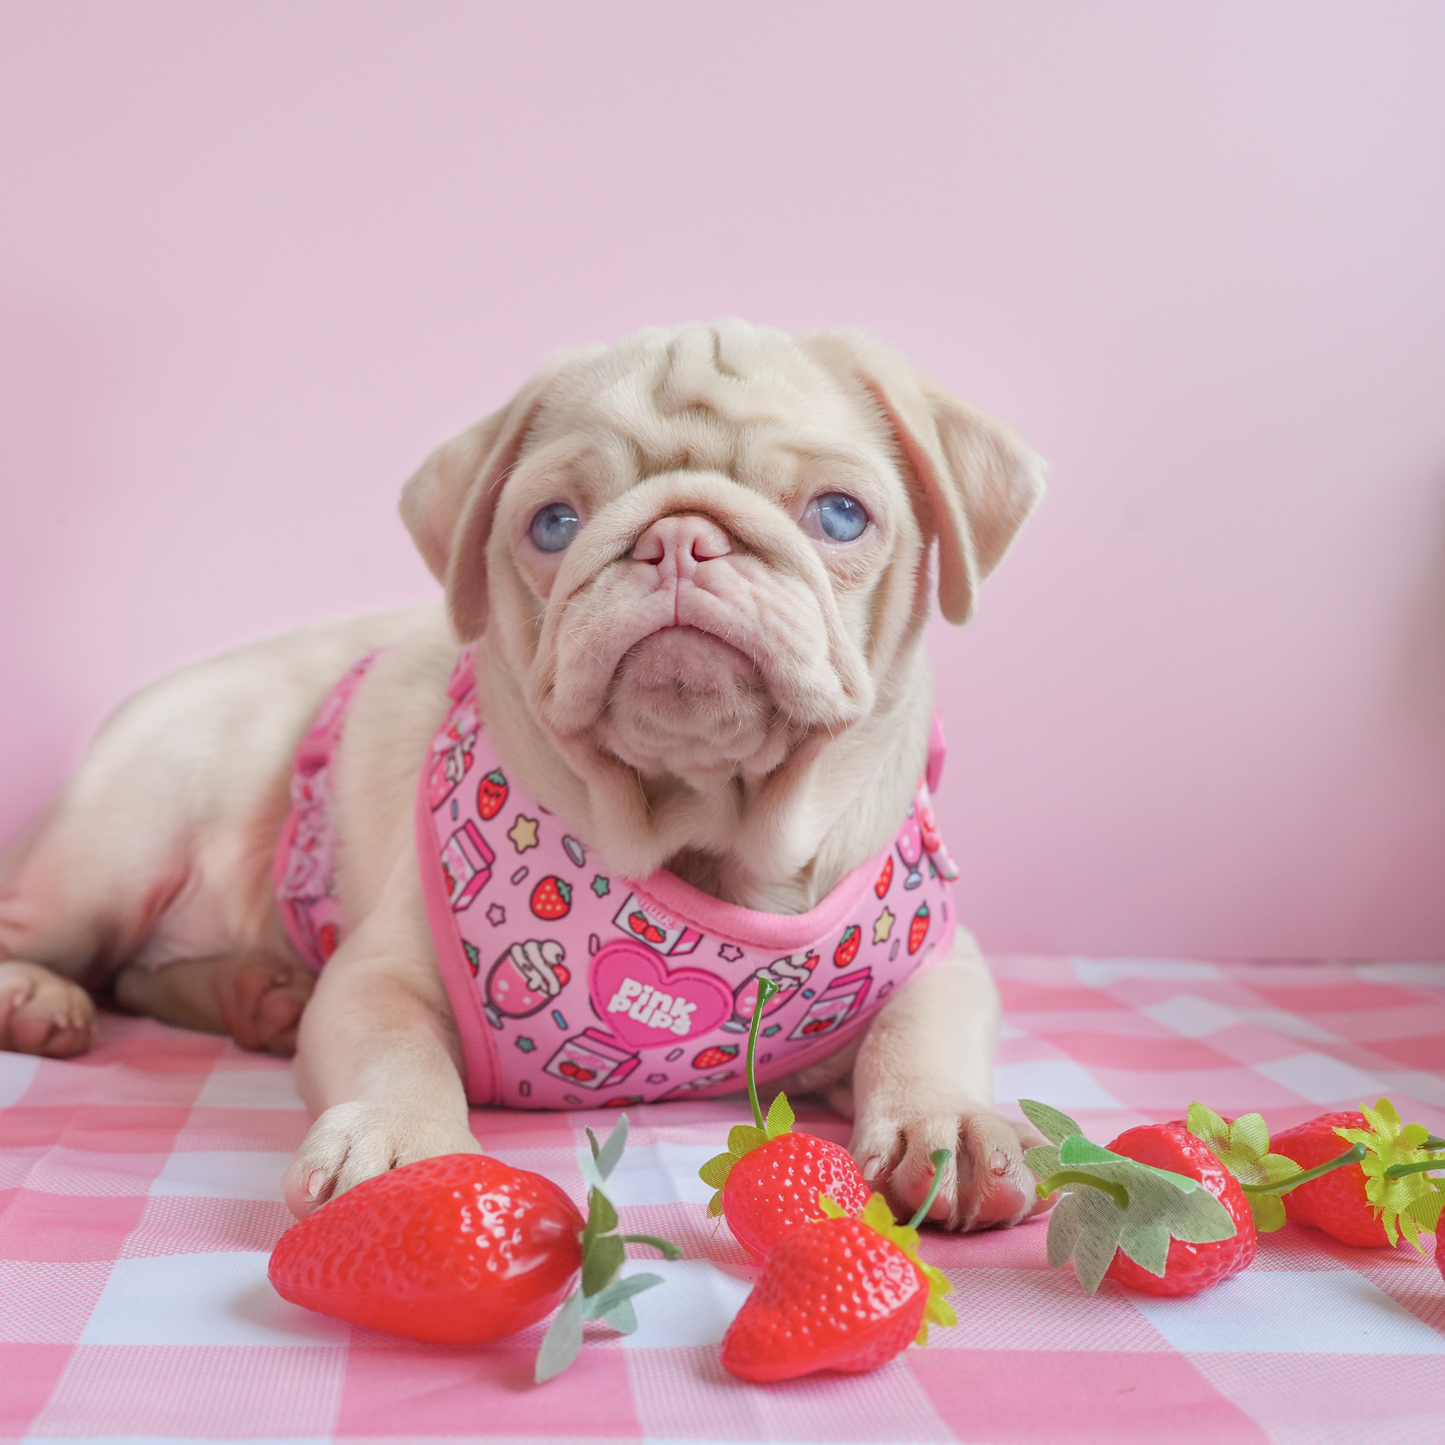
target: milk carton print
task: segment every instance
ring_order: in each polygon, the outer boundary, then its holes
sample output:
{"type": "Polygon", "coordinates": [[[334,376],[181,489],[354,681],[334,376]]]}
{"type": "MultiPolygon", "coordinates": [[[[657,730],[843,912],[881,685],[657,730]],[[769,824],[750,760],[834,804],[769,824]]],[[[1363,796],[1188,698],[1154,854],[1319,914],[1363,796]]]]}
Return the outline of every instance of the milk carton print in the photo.
{"type": "Polygon", "coordinates": [[[872,981],[871,968],[864,968],[843,977],[835,978],[825,990],[813,1000],[790,1035],[789,1040],[814,1039],[835,1032],[859,1013],[865,1005],[872,981]]]}
{"type": "Polygon", "coordinates": [[[642,942],[664,955],[684,955],[694,951],[703,938],[701,934],[675,919],[652,903],[640,898],[635,894],[629,894],[613,920],[614,924],[630,937],[642,942]]]}
{"type": "Polygon", "coordinates": [[[449,902],[454,913],[467,909],[489,879],[495,856],[474,823],[469,820],[447,838],[440,851],[440,861],[449,902]]]}
{"type": "Polygon", "coordinates": [[[638,1066],[639,1058],[619,1046],[619,1041],[589,1027],[580,1034],[566,1040],[543,1068],[546,1073],[565,1082],[591,1090],[596,1090],[620,1082],[638,1066]]]}

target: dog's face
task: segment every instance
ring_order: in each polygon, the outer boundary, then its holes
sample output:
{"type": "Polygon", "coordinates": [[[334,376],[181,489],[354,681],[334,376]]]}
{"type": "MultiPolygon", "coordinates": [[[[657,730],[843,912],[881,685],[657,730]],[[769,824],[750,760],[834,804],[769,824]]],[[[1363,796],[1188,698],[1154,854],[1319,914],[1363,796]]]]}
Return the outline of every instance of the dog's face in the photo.
{"type": "Polygon", "coordinates": [[[853,336],[831,333],[800,338],[728,323],[638,334],[616,349],[571,353],[555,359],[509,405],[436,452],[408,486],[402,511],[434,571],[445,581],[455,629],[504,661],[535,722],[576,772],[617,798],[638,797],[652,820],[674,803],[697,815],[697,799],[727,800],[726,813],[776,804],[806,762],[899,702],[909,670],[921,664],[921,633],[929,609],[927,547],[938,537],[944,610],[962,621],[980,577],[996,562],[1038,493],[1038,463],[1005,429],[936,391],[894,355],[853,336]]]}

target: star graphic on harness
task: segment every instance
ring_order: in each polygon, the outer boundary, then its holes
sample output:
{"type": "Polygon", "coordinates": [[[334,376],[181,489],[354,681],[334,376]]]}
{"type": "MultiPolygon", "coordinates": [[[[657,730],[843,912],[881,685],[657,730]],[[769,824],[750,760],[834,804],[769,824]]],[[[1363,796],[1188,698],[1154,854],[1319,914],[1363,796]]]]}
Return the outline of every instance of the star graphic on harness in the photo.
{"type": "Polygon", "coordinates": [[[486,917],[493,927],[504,925],[506,919],[505,907],[497,903],[492,903],[486,911],[486,917]]]}
{"type": "Polygon", "coordinates": [[[738,946],[728,943],[722,943],[719,948],[719,955],[724,961],[732,962],[740,960],[743,956],[743,950],[738,946]]]}
{"type": "Polygon", "coordinates": [[[896,917],[886,906],[875,921],[873,932],[873,943],[878,944],[886,942],[891,933],[896,917]]]}
{"type": "Polygon", "coordinates": [[[519,813],[512,827],[507,834],[519,854],[538,846],[538,820],[519,813]]]}

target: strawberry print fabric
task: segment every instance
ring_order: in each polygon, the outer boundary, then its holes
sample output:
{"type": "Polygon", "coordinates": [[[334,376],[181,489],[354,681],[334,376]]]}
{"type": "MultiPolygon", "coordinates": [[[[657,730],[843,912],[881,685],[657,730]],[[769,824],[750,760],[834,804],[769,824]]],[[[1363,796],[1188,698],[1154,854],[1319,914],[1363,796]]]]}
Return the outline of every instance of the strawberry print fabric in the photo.
{"type": "MultiPolygon", "coordinates": [[[[538,1108],[614,1107],[727,1092],[740,1087],[747,1032],[760,977],[779,985],[766,1009],[757,1062],[760,1081],[779,1077],[846,1044],[903,981],[947,956],[955,928],[951,881],[957,872],[937,831],[924,779],[890,849],[856,869],[812,912],[796,917],[762,914],[714,900],[664,871],[641,883],[614,874],[589,846],[526,794],[492,751],[479,722],[471,653],[464,652],[449,686],[452,707],[432,746],[417,797],[417,841],[434,943],[464,1047],[469,1100],[475,1104],[538,1108]]],[[[279,893],[292,941],[318,969],[338,937],[339,922],[329,882],[315,861],[330,858],[330,840],[316,840],[311,800],[326,769],[316,758],[339,737],[345,703],[358,682],[355,668],[339,686],[299,757],[296,790],[310,803],[278,847],[278,871],[291,891],[279,893]]]]}
{"type": "MultiPolygon", "coordinates": [[[[873,1374],[750,1387],[721,1370],[718,1344],[757,1272],[727,1230],[705,1216],[709,1188],[695,1174],[748,1112],[740,1098],[646,1105],[630,1110],[632,1141],[610,1182],[625,1232],[661,1233],[684,1247],[676,1263],[634,1244],[627,1270],[662,1273],[667,1284],[639,1298],[637,1335],[591,1326],[578,1364],[542,1388],[528,1382],[545,1321],[510,1339],[474,1349],[423,1346],[308,1313],[279,1299],[266,1281],[267,1254],[290,1221],[278,1183],[310,1121],[283,1061],[242,1053],[226,1040],[106,1014],[93,1052],[65,1063],[0,1053],[0,1441],[143,1441],[358,1442],[772,1442],[889,1442],[893,1445],[1116,1445],[1131,1442],[1423,1445],[1440,1439],[1445,1383],[1445,1287],[1432,1261],[1408,1248],[1353,1250],[1297,1223],[1262,1238],[1253,1265],[1212,1291],[1173,1301],[1132,1294],[1109,1280],[1087,1300],[1070,1273],[1046,1268],[1043,1224],[961,1238],[924,1231],[921,1256],[949,1276],[958,1321],[873,1374]]],[[[1260,1109],[1274,1132],[1388,1094],[1403,1115],[1445,1135],[1445,965],[1239,965],[1047,958],[994,958],[1006,1019],[994,1077],[1005,1114],[1019,1095],[1053,1102],[1102,1141],[1136,1125],[1181,1117],[1193,1097],[1229,1115],[1260,1109]]],[[[556,1180],[580,1206],[585,1193],[574,1152],[615,1120],[607,1110],[475,1112],[472,1126],[491,1154],[556,1180]]],[[[801,1099],[799,1127],[846,1143],[847,1124],[801,1099]]]]}

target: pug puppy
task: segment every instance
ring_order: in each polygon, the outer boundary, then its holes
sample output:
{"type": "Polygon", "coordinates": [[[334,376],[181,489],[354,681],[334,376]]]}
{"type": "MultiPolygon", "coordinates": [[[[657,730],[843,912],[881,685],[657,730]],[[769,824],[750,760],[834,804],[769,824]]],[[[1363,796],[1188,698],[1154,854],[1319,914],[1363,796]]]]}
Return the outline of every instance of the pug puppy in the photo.
{"type": "MultiPolygon", "coordinates": [[[[438,968],[414,833],[417,783],[446,714],[460,647],[474,649],[477,714],[510,777],[622,878],[646,879],[662,868],[712,899],[773,915],[804,915],[893,840],[927,764],[933,697],[924,649],[935,543],[937,599],[946,618],[960,624],[1042,491],[1042,464],[1009,429],[938,388],[887,347],[854,332],[786,334],[732,322],[641,332],[617,346],[557,354],[509,404],[436,450],[403,490],[402,517],[445,593],[445,606],[315,627],[186,670],[140,693],[107,724],[56,804],[0,867],[0,1043],[62,1057],[89,1045],[95,990],[108,987],[123,1006],[231,1034],[248,1047],[294,1048],[297,1083],[317,1118],[285,1176],[287,1199],[298,1216],[371,1175],[427,1156],[480,1150],[469,1124],[462,1036],[438,968]],[[329,772],[341,941],[314,981],[283,926],[273,893],[272,852],[287,813],[294,749],[353,658],[382,648],[351,700],[329,772]]],[[[1039,1137],[991,1109],[991,1066],[999,997],[973,940],[959,928],[950,954],[897,989],[847,1045],[779,1082],[792,1094],[818,1092],[854,1123],[850,1148],[867,1178],[906,1212],[932,1183],[931,1151],[953,1152],[932,1217],[954,1230],[1017,1223],[1037,1207],[1021,1152],[1039,1137]]]]}

